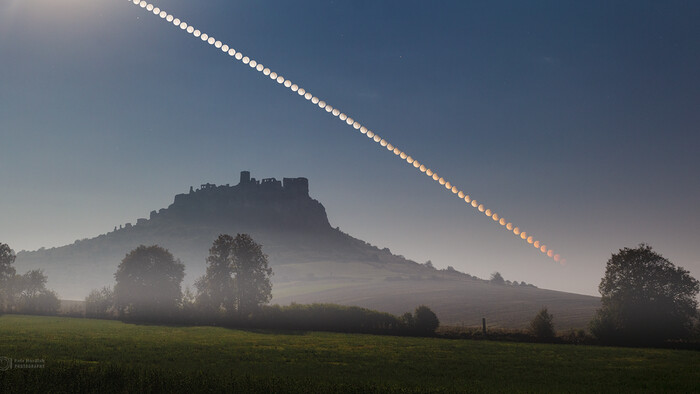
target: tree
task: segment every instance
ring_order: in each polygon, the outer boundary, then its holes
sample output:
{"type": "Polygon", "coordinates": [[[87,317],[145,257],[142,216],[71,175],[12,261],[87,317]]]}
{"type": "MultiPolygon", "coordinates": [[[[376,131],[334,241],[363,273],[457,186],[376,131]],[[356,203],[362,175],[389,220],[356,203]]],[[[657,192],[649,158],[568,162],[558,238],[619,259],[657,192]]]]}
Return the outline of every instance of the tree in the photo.
{"type": "Polygon", "coordinates": [[[197,289],[197,306],[207,311],[216,314],[222,312],[230,316],[236,313],[242,317],[246,317],[251,313],[270,300],[272,286],[270,280],[272,272],[268,265],[267,256],[262,253],[262,246],[258,244],[247,234],[239,234],[234,238],[225,234],[219,236],[213,244],[207,259],[208,266],[205,275],[198,279],[195,285],[197,289]]]}
{"type": "Polygon", "coordinates": [[[237,304],[233,278],[236,261],[234,253],[234,239],[229,235],[223,234],[216,239],[209,251],[209,255],[206,260],[208,265],[207,266],[205,275],[198,279],[195,284],[197,291],[197,306],[201,309],[207,312],[216,314],[222,311],[230,314],[235,312],[237,304]]]}
{"type": "Polygon", "coordinates": [[[46,275],[44,275],[42,270],[33,270],[29,271],[22,276],[21,283],[22,283],[20,297],[23,298],[31,298],[35,297],[45,290],[48,279],[46,275]]]}
{"type": "Polygon", "coordinates": [[[542,339],[549,339],[554,338],[555,332],[553,322],[553,315],[549,314],[546,307],[541,309],[537,315],[533,319],[530,323],[530,332],[536,337],[542,339]]]}
{"type": "Polygon", "coordinates": [[[505,285],[505,281],[501,274],[499,272],[495,272],[491,275],[490,280],[490,281],[492,284],[501,285],[505,285]]]}
{"type": "Polygon", "coordinates": [[[115,274],[116,282],[114,290],[115,303],[120,316],[126,316],[139,319],[155,319],[172,317],[179,306],[182,297],[181,284],[184,277],[184,265],[167,250],[156,245],[148,246],[141,245],[127,254],[120,264],[115,274]]]}
{"type": "Polygon", "coordinates": [[[23,275],[17,275],[14,267],[12,266],[15,261],[16,257],[14,253],[8,245],[0,243],[0,311],[5,311],[12,310],[25,313],[56,313],[61,305],[55,292],[46,289],[47,276],[40,270],[29,271],[23,275]]]}
{"type": "Polygon", "coordinates": [[[232,242],[232,246],[234,257],[234,270],[235,276],[234,280],[235,298],[237,302],[237,310],[239,315],[244,317],[270,301],[272,286],[270,279],[272,272],[268,265],[267,257],[262,251],[262,246],[258,244],[247,234],[238,234],[232,242]]]}
{"type": "Polygon", "coordinates": [[[11,302],[14,306],[17,312],[26,313],[52,314],[57,312],[60,307],[60,301],[57,295],[54,291],[46,289],[47,277],[41,270],[33,270],[21,275],[15,275],[11,280],[11,302]]]}
{"type": "Polygon", "coordinates": [[[0,243],[0,312],[1,312],[9,308],[10,300],[12,296],[10,288],[11,283],[10,282],[15,276],[16,272],[13,266],[16,257],[14,253],[7,244],[0,243]]]}
{"type": "Polygon", "coordinates": [[[12,265],[15,261],[16,257],[14,253],[7,244],[0,243],[0,282],[4,281],[14,276],[16,272],[12,265]]]}
{"type": "Polygon", "coordinates": [[[700,290],[700,283],[681,267],[677,267],[652,249],[649,245],[640,244],[636,249],[623,248],[607,262],[605,274],[600,283],[599,290],[602,296],[602,307],[591,324],[592,333],[601,340],[611,342],[652,343],[660,342],[669,339],[683,338],[690,334],[692,328],[693,320],[697,315],[697,302],[695,298],[700,290]]]}
{"type": "Polygon", "coordinates": [[[417,332],[424,335],[432,335],[439,326],[439,321],[435,313],[428,307],[424,305],[420,305],[422,306],[417,307],[414,313],[414,326],[417,332]]]}

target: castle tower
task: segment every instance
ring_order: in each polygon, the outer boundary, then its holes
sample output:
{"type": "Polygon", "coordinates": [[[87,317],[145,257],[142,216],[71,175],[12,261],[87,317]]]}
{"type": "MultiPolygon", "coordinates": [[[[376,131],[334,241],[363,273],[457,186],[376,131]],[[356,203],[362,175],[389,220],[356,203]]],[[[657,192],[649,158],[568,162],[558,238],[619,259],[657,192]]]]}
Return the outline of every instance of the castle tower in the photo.
{"type": "Polygon", "coordinates": [[[250,172],[248,171],[241,171],[240,176],[240,184],[245,184],[250,183],[250,172]]]}

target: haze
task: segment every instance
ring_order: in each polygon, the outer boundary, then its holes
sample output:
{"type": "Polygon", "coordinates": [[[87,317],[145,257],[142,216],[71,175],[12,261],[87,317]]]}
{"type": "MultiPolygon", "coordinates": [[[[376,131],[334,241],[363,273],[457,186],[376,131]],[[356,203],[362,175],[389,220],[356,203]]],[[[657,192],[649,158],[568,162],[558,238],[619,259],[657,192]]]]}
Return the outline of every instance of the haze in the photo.
{"type": "Polygon", "coordinates": [[[661,254],[700,278],[698,148],[700,70],[700,3],[594,2],[566,5],[559,2],[468,4],[462,1],[431,3],[414,1],[292,2],[167,1],[158,4],[288,77],[359,120],[566,257],[568,264],[563,268],[418,172],[328,115],[261,75],[123,1],[4,1],[0,5],[0,240],[18,251],[62,245],[103,233],[170,204],[174,195],[206,182],[235,183],[240,169],[277,177],[308,177],[313,184],[312,196],[325,204],[332,226],[421,263],[430,259],[437,268],[449,266],[485,278],[492,272],[552,289],[595,295],[607,259],[620,248],[648,241],[661,254]]]}

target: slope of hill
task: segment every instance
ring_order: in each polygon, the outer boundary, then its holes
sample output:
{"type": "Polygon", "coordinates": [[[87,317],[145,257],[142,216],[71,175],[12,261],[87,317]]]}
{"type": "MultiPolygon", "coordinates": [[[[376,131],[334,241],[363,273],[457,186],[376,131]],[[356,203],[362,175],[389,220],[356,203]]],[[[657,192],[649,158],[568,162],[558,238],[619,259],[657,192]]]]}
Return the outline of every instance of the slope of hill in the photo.
{"type": "Polygon", "coordinates": [[[403,313],[422,303],[431,306],[444,323],[475,325],[485,316],[492,324],[504,327],[521,327],[543,306],[548,306],[555,315],[559,328],[582,327],[589,321],[598,303],[598,298],[519,286],[498,286],[453,270],[438,270],[392,254],[388,249],[381,249],[344,233],[330,225],[323,205],[310,197],[307,178],[285,178],[281,181],[270,178],[257,181],[245,170],[236,186],[204,184],[199,189],[175,196],[174,202],[167,208],[151,212],[150,218],[139,219],[136,224],[116,227],[114,231],[58,248],[19,253],[16,264],[19,271],[42,268],[49,277],[48,286],[56,290],[63,299],[83,299],[91,289],[113,284],[116,267],[128,252],[141,244],[157,244],[167,248],[186,265],[186,284],[190,284],[204,272],[208,249],[219,234],[249,233],[263,246],[274,272],[273,302],[286,304],[292,302],[332,302],[364,306],[395,313],[403,313]]]}

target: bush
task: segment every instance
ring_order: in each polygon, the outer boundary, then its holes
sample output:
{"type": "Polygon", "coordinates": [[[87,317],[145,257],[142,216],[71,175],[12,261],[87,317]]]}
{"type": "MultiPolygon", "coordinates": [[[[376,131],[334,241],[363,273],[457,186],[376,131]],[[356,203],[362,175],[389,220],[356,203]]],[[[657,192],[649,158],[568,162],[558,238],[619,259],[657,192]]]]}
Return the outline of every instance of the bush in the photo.
{"type": "Polygon", "coordinates": [[[43,274],[43,270],[33,270],[21,275],[14,275],[5,281],[5,294],[4,301],[8,310],[16,313],[37,314],[56,314],[60,308],[60,301],[57,295],[54,291],[46,289],[47,276],[43,274]]]}
{"type": "Polygon", "coordinates": [[[399,319],[391,314],[354,306],[347,306],[332,304],[292,304],[288,306],[264,306],[248,320],[230,322],[236,324],[246,324],[260,328],[330,331],[341,332],[374,333],[378,334],[387,333],[400,333],[403,327],[399,319]]]}
{"type": "Polygon", "coordinates": [[[115,312],[114,303],[114,293],[110,287],[104,287],[101,289],[93,289],[85,299],[85,311],[86,317],[93,317],[104,318],[113,316],[115,312]]]}
{"type": "Polygon", "coordinates": [[[408,328],[416,326],[415,325],[415,320],[414,316],[410,312],[406,312],[399,318],[402,325],[408,328]]]}
{"type": "Polygon", "coordinates": [[[56,314],[61,306],[57,294],[53,291],[45,289],[37,293],[27,296],[22,296],[19,301],[18,308],[18,312],[29,314],[56,314]]]}
{"type": "Polygon", "coordinates": [[[387,313],[354,306],[346,306],[334,304],[317,304],[300,304],[265,306],[247,318],[232,318],[223,323],[230,326],[244,326],[260,328],[292,330],[331,331],[335,332],[404,335],[433,335],[440,323],[437,317],[427,306],[419,306],[413,315],[409,311],[400,317],[387,313]]]}
{"type": "Polygon", "coordinates": [[[624,342],[624,335],[621,335],[621,330],[619,326],[610,311],[605,309],[599,309],[596,313],[593,319],[590,323],[590,331],[595,337],[603,343],[620,343],[624,342]]]}
{"type": "Polygon", "coordinates": [[[549,314],[547,308],[542,308],[539,312],[533,319],[530,324],[530,333],[534,336],[539,339],[551,339],[555,337],[555,332],[553,322],[553,315],[549,314]]]}
{"type": "Polygon", "coordinates": [[[414,313],[414,327],[416,332],[422,335],[433,335],[435,331],[439,326],[439,321],[435,313],[428,307],[424,305],[420,305],[422,306],[417,307],[414,313]]]}
{"type": "Polygon", "coordinates": [[[585,330],[581,329],[571,329],[561,334],[560,338],[564,343],[573,344],[589,344],[594,342],[592,338],[587,334],[585,330]]]}

